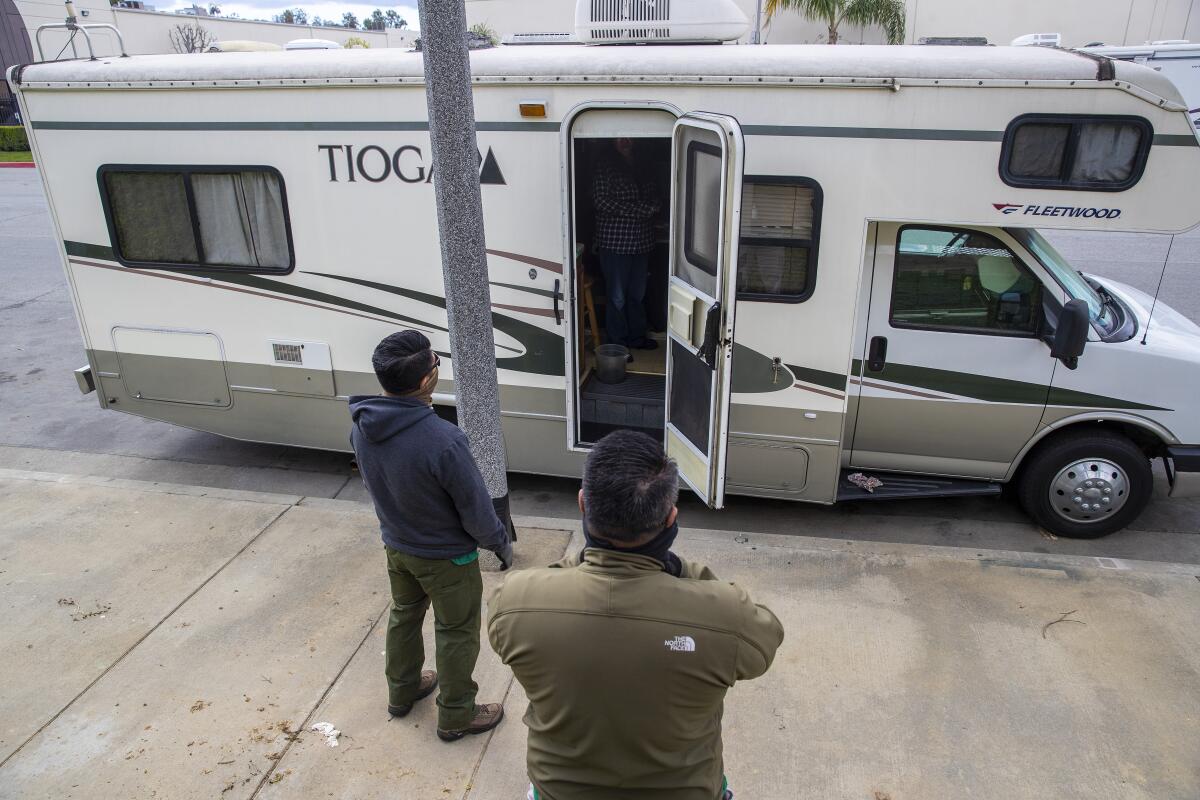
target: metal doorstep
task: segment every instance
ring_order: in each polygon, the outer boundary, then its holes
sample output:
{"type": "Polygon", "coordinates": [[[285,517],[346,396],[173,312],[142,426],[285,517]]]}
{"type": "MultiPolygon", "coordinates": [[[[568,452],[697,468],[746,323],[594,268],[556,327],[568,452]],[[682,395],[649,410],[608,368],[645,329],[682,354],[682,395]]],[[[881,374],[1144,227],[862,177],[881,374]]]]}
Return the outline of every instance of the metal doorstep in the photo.
{"type": "Polygon", "coordinates": [[[857,469],[843,469],[840,474],[836,499],[840,502],[852,500],[884,500],[947,497],[997,495],[1002,492],[1002,485],[991,481],[925,476],[857,469]],[[848,476],[855,473],[882,480],[882,485],[870,492],[848,481],[848,476]]]}

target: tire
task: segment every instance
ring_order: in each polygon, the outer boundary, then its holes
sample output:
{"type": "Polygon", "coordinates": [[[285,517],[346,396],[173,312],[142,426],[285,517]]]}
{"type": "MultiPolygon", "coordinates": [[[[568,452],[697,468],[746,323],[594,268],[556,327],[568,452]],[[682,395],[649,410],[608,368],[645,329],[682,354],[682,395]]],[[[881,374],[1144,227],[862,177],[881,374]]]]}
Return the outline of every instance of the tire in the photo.
{"type": "Polygon", "coordinates": [[[1061,434],[1040,446],[1026,459],[1017,487],[1018,500],[1027,514],[1044,529],[1058,536],[1086,539],[1102,537],[1128,526],[1141,514],[1149,500],[1153,484],[1153,475],[1149,459],[1131,440],[1119,434],[1103,431],[1080,431],[1061,434]]]}

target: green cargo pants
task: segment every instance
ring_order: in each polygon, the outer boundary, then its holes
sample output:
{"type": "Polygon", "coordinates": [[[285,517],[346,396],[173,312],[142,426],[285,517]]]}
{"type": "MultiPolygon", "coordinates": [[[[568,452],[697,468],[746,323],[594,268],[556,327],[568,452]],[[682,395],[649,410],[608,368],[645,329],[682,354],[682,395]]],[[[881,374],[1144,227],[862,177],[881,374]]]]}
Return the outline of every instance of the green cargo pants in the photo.
{"type": "Polygon", "coordinates": [[[422,626],[426,610],[432,602],[435,620],[436,664],[439,678],[438,727],[445,730],[465,729],[473,718],[477,687],[472,677],[480,649],[482,581],[478,561],[458,565],[449,560],[432,560],[405,554],[385,545],[393,604],[390,614],[386,638],[385,669],[388,685],[390,706],[412,703],[418,690],[424,658],[422,626]]]}

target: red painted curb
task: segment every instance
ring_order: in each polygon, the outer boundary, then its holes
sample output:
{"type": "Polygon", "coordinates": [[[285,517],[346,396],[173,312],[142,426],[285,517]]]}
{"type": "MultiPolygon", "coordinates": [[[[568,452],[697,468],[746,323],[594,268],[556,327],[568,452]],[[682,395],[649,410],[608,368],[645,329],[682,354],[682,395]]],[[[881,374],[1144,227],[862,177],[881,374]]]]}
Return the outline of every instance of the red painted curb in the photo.
{"type": "Polygon", "coordinates": [[[35,162],[0,162],[0,168],[31,168],[35,167],[35,162]]]}

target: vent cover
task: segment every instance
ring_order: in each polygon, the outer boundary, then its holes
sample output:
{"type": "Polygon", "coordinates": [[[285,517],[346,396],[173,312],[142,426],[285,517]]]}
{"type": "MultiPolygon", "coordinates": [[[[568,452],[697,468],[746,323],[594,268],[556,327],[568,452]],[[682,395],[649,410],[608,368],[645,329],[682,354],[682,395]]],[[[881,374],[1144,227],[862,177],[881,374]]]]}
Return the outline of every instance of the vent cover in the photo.
{"type": "Polygon", "coordinates": [[[594,23],[619,23],[614,27],[595,27],[590,31],[592,39],[596,41],[633,39],[642,40],[670,39],[670,27],[633,27],[630,23],[659,22],[667,22],[670,18],[670,0],[590,0],[591,12],[590,21],[594,23]]]}
{"type": "Polygon", "coordinates": [[[287,364],[294,364],[299,365],[303,363],[303,345],[297,344],[288,344],[273,342],[272,345],[274,360],[276,363],[287,364]]]}
{"type": "Polygon", "coordinates": [[[749,32],[749,20],[733,0],[662,0],[576,0],[576,33],[580,41],[596,44],[667,42],[717,42],[734,40],[749,32]]]}

